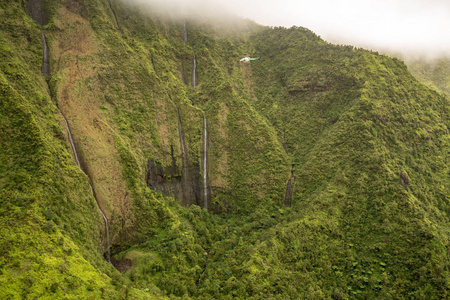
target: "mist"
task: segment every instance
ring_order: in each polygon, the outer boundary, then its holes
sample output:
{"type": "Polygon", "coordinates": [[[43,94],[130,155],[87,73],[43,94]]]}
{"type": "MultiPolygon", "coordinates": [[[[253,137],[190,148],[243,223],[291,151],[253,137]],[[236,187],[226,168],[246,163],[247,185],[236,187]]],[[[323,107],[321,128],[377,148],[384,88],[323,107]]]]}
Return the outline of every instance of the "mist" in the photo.
{"type": "Polygon", "coordinates": [[[193,19],[193,18],[202,20],[209,19],[216,19],[221,21],[226,20],[233,21],[243,18],[226,5],[224,5],[218,0],[121,0],[127,3],[137,4],[141,5],[152,12],[160,15],[175,19],[183,20],[188,19],[193,19]]]}
{"type": "Polygon", "coordinates": [[[313,0],[306,1],[302,0],[207,0],[134,0],[138,2],[146,2],[159,11],[169,13],[173,16],[186,17],[230,18],[231,14],[252,20],[262,25],[291,27],[295,25],[308,28],[329,42],[337,44],[346,44],[382,52],[396,53],[404,57],[423,57],[430,58],[442,56],[450,56],[450,1],[446,0],[313,0]]]}

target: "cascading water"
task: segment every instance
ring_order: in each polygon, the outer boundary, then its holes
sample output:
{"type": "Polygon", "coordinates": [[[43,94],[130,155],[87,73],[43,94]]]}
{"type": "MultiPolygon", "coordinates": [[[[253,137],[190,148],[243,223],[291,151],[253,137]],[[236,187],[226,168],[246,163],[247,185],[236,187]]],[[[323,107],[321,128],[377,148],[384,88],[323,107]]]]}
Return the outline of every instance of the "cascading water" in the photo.
{"type": "Polygon", "coordinates": [[[189,178],[188,171],[188,164],[189,164],[186,150],[186,146],[184,140],[184,135],[182,127],[181,119],[179,109],[177,111],[178,123],[179,135],[181,152],[182,156],[182,181],[183,199],[184,205],[188,203],[189,194],[189,190],[188,176],[189,178]]]}
{"type": "MultiPolygon", "coordinates": [[[[42,73],[46,79],[50,76],[50,72],[49,51],[45,36],[43,32],[41,34],[43,49],[43,64],[41,69],[42,73]]],[[[97,199],[93,188],[91,184],[89,183],[91,191],[97,203],[100,212],[103,218],[105,225],[106,232],[107,252],[107,258],[108,262],[111,262],[110,257],[110,246],[109,227],[108,222],[106,216],[101,208],[97,199]]],[[[78,167],[84,172],[82,168],[72,135],[70,129],[70,127],[67,120],[63,114],[61,110],[59,110],[65,122],[68,134],[69,141],[71,145],[74,155],[74,157],[78,167]]],[[[52,96],[50,90],[49,88],[49,95],[52,96]]]]}
{"type": "Polygon", "coordinates": [[[96,201],[100,212],[103,218],[105,225],[106,234],[107,252],[107,260],[110,264],[111,262],[111,254],[110,250],[111,246],[110,243],[109,226],[108,221],[105,214],[104,213],[99,204],[93,188],[91,184],[89,183],[90,188],[93,195],[96,201]]]}
{"type": "Polygon", "coordinates": [[[179,136],[180,140],[180,144],[182,155],[182,159],[186,160],[186,147],[184,141],[184,134],[182,128],[181,119],[180,114],[178,109],[177,114],[178,120],[179,136]]]}
{"type": "Polygon", "coordinates": [[[207,122],[206,116],[204,116],[203,137],[203,148],[202,159],[203,187],[203,196],[204,208],[207,209],[208,203],[208,192],[207,177],[208,171],[207,173],[208,162],[207,164],[208,150],[207,146],[208,141],[207,122]]]}
{"type": "Polygon", "coordinates": [[[197,65],[196,56],[194,52],[193,64],[192,79],[192,87],[195,88],[196,88],[197,84],[197,65]]]}
{"type": "Polygon", "coordinates": [[[182,165],[181,180],[181,197],[183,205],[188,205],[195,204],[202,207],[202,195],[200,173],[201,166],[197,163],[190,164],[189,154],[189,150],[188,146],[185,142],[180,112],[179,108],[177,108],[178,125],[180,144],[182,165]]]}
{"type": "MultiPolygon", "coordinates": [[[[107,258],[108,262],[111,262],[110,257],[110,244],[109,227],[107,218],[100,206],[91,183],[89,183],[89,186],[92,194],[97,203],[100,212],[103,218],[105,225],[106,234],[107,250],[107,258]]],[[[66,125],[69,141],[74,154],[74,157],[78,167],[84,172],[84,171],[81,165],[76,147],[71,133],[70,127],[67,120],[61,111],[61,115],[62,115],[66,125]]]]}
{"type": "Polygon", "coordinates": [[[47,78],[50,74],[50,69],[49,54],[48,47],[45,36],[43,32],[41,32],[41,37],[43,49],[43,62],[41,70],[45,78],[47,78]]]}
{"type": "Polygon", "coordinates": [[[185,20],[184,23],[184,44],[187,44],[188,38],[187,28],[187,24],[185,20]]]}
{"type": "Polygon", "coordinates": [[[32,18],[34,20],[40,25],[45,25],[48,23],[48,19],[43,8],[45,4],[42,0],[30,0],[26,1],[26,8],[22,1],[22,7],[25,7],[27,12],[32,18]]]}
{"type": "Polygon", "coordinates": [[[65,116],[61,113],[65,122],[68,135],[68,138],[71,145],[72,151],[73,149],[74,157],[78,167],[81,169],[81,164],[79,159],[78,156],[74,142],[72,136],[69,125],[65,116]]]}

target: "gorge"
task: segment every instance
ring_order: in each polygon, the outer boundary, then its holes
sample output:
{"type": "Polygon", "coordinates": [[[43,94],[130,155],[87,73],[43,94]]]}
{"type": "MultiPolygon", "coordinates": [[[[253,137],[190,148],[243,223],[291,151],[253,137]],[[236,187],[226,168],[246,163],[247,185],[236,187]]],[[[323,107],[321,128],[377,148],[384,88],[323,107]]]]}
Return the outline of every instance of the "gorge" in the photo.
{"type": "Polygon", "coordinates": [[[305,27],[268,27],[237,18],[230,22],[199,16],[169,14],[165,16],[150,3],[121,0],[43,0],[13,1],[0,0],[0,259],[0,299],[68,298],[99,299],[440,299],[449,298],[450,192],[450,103],[447,94],[421,83],[401,60],[364,49],[330,44],[305,27]],[[245,64],[239,61],[243,55],[262,58],[245,64]]]}

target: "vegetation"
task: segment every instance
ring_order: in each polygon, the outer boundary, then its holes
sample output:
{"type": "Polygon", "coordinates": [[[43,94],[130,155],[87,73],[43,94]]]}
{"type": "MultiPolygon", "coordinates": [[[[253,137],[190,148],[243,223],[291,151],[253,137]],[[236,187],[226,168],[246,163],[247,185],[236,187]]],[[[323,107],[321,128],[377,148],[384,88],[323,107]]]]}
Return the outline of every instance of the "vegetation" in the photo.
{"type": "Polygon", "coordinates": [[[398,299],[448,299],[450,288],[449,234],[450,192],[450,107],[448,99],[414,79],[402,61],[361,49],[328,44],[306,28],[267,28],[245,21],[211,24],[211,20],[166,18],[152,14],[152,9],[114,0],[43,1],[44,24],[39,25],[27,13],[32,1],[0,1],[0,260],[0,299],[49,298],[128,299],[398,299]],[[149,158],[165,169],[176,168],[171,174],[184,172],[185,186],[200,189],[204,115],[208,124],[208,209],[153,190],[146,185],[149,158]],[[42,52],[41,32],[45,34],[50,51],[51,74],[47,79],[41,74],[42,52]],[[112,243],[112,265],[103,258],[106,251],[105,226],[97,206],[101,207],[109,220],[112,243]],[[82,172],[75,163],[62,114],[67,118],[83,167],[82,172]],[[292,199],[286,203],[285,194],[291,174],[295,178],[292,199]],[[239,63],[240,55],[257,55],[263,58],[250,64],[239,63]],[[194,54],[197,61],[198,86],[191,86],[194,54]],[[188,24],[188,42],[184,42],[184,21],[188,24]]]}
{"type": "Polygon", "coordinates": [[[448,57],[441,57],[443,58],[425,59],[426,58],[418,59],[407,59],[406,62],[410,71],[415,76],[422,82],[428,86],[438,91],[444,93],[448,98],[450,94],[450,61],[448,57]]]}

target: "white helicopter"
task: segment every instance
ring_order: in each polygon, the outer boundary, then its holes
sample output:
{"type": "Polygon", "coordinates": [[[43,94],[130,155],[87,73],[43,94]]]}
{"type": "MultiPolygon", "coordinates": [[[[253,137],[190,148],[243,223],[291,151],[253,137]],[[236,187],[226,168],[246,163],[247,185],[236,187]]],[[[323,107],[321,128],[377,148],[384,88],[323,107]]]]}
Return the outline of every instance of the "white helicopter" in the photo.
{"type": "Polygon", "coordinates": [[[255,58],[251,58],[246,56],[247,57],[243,57],[241,60],[240,58],[240,62],[242,62],[249,63],[249,62],[257,60],[261,60],[261,57],[255,58]]]}

